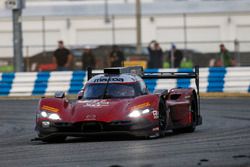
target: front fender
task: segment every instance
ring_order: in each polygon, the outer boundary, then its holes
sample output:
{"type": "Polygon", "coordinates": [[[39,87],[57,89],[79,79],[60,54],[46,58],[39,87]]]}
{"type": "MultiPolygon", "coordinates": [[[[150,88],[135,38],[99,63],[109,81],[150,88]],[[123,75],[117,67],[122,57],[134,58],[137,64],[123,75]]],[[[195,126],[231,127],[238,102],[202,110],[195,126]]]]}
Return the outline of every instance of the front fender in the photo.
{"type": "Polygon", "coordinates": [[[159,103],[160,99],[159,95],[152,94],[148,95],[145,95],[137,97],[130,103],[128,107],[130,111],[133,108],[137,108],[135,107],[142,108],[142,110],[144,106],[144,108],[146,107],[150,107],[154,109],[154,110],[158,110],[159,108],[159,103]]]}
{"type": "Polygon", "coordinates": [[[64,121],[70,121],[70,115],[72,108],[72,107],[68,100],[64,98],[43,98],[39,101],[38,110],[37,112],[44,111],[57,113],[61,118],[64,121]]]}

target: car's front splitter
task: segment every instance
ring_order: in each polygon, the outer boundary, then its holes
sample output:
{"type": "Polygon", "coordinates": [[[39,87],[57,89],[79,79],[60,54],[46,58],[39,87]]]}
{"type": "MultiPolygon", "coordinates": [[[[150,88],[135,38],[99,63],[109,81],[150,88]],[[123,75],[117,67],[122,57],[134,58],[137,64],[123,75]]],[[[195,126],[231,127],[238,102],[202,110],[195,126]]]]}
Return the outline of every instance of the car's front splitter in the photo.
{"type": "Polygon", "coordinates": [[[93,122],[80,122],[74,123],[56,122],[58,123],[51,122],[50,126],[45,128],[44,127],[43,128],[41,123],[37,123],[36,130],[38,133],[40,139],[51,137],[54,136],[88,136],[109,135],[128,135],[140,137],[153,135],[159,131],[159,124],[157,120],[156,119],[153,123],[145,119],[136,119],[138,120],[128,121],[113,121],[109,123],[99,122],[91,121],[93,122]]]}

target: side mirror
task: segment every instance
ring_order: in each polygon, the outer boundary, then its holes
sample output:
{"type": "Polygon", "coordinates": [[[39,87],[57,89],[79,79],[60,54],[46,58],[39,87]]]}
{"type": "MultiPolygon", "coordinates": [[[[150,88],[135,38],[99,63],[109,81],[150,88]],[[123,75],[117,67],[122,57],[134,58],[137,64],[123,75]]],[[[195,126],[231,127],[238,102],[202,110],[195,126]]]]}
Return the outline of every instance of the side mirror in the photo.
{"type": "Polygon", "coordinates": [[[65,92],[61,91],[59,91],[55,92],[55,96],[54,94],[55,98],[64,98],[65,96],[65,92]]]}
{"type": "Polygon", "coordinates": [[[82,90],[78,93],[77,98],[79,100],[83,98],[84,91],[82,90]]]}
{"type": "Polygon", "coordinates": [[[152,93],[155,94],[159,94],[160,96],[164,96],[168,94],[168,90],[166,89],[157,89],[152,93]]]}

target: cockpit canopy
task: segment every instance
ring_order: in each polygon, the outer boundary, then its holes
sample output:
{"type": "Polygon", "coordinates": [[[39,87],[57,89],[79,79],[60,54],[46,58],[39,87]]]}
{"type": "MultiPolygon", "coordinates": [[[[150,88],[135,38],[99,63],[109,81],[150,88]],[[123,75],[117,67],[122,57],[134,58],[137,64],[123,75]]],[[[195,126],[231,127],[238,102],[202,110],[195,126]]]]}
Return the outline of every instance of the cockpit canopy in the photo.
{"type": "Polygon", "coordinates": [[[83,99],[98,99],[117,98],[131,98],[145,94],[148,92],[146,86],[144,82],[139,76],[131,74],[110,75],[106,75],[100,74],[102,75],[93,76],[95,77],[91,78],[85,86],[84,89],[83,99]]]}

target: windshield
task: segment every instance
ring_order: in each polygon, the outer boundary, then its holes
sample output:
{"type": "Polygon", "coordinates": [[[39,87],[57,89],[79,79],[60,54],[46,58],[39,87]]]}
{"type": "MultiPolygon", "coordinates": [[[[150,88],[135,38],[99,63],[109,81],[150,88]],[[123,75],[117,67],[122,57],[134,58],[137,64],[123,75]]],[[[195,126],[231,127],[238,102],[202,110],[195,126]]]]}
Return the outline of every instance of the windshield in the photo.
{"type": "Polygon", "coordinates": [[[107,86],[106,83],[99,83],[97,84],[91,84],[87,85],[84,91],[84,95],[83,98],[86,99],[93,99],[112,98],[132,98],[138,95],[139,93],[136,89],[137,84],[135,83],[127,84],[113,83],[109,83],[107,86]],[[105,90],[106,88],[106,92],[105,90]]]}

